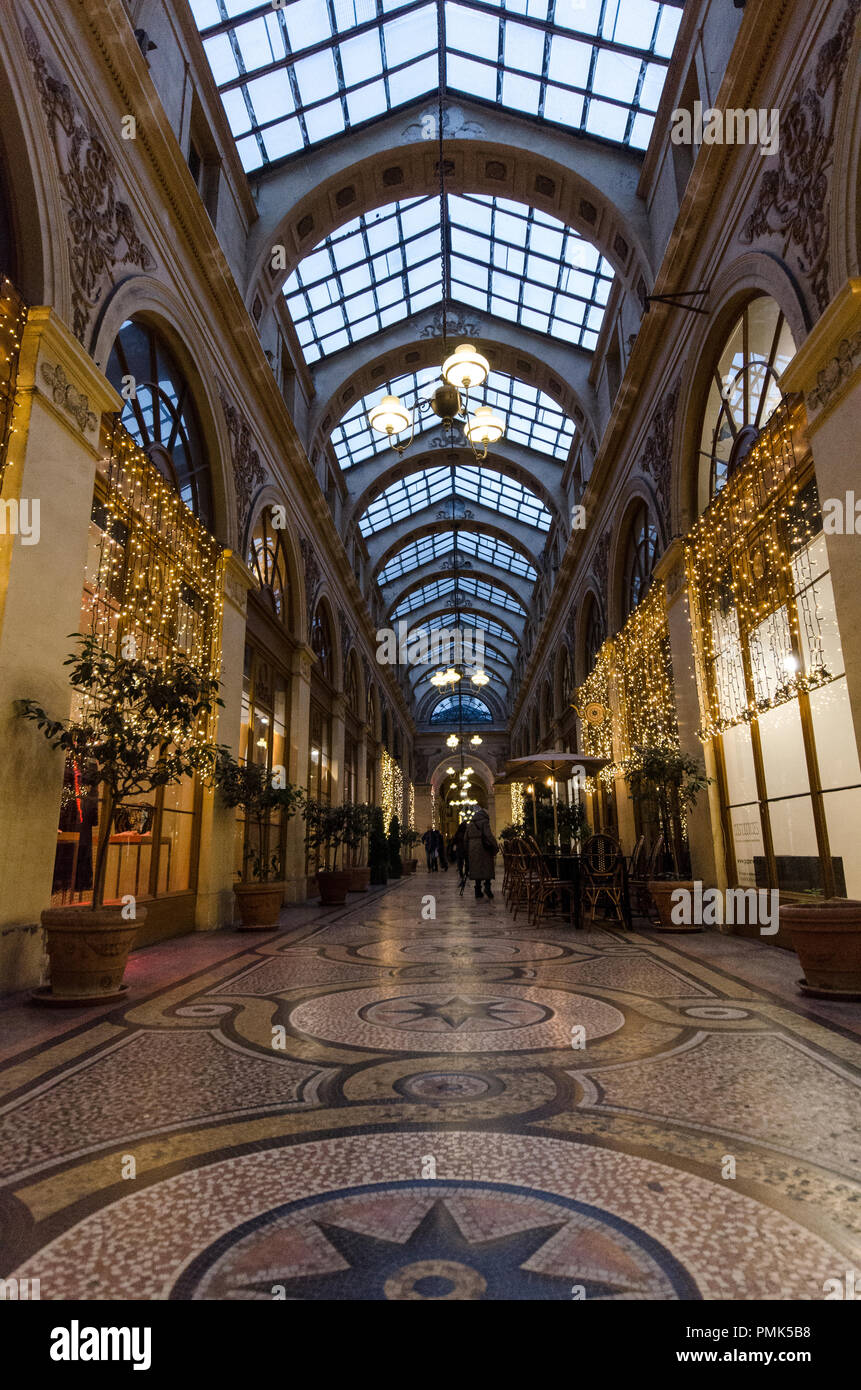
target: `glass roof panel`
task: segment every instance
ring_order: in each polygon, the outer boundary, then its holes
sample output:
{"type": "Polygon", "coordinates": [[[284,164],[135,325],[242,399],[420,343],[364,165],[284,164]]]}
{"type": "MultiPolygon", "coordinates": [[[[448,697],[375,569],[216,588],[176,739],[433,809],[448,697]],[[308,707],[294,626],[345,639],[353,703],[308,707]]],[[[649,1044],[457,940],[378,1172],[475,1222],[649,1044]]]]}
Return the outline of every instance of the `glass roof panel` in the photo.
{"type": "Polygon", "coordinates": [[[514,519],[543,531],[549,530],[551,522],[550,514],[536,495],[521,484],[482,465],[462,466],[433,468],[396,480],[380,496],[370,503],[359,524],[362,535],[368,536],[445,498],[454,496],[484,505],[501,516],[514,519]]]}
{"type": "MultiPolygon", "coordinates": [[[[491,372],[481,392],[484,401],[506,415],[506,438],[562,461],[567,460],[574,437],[575,424],[548,394],[500,372],[491,372]]],[[[411,408],[415,397],[428,398],[440,376],[438,367],[429,367],[381,383],[374,391],[353,404],[332,431],[331,440],[335,454],[342,468],[347,469],[391,449],[387,437],[372,431],[367,418],[368,410],[387,393],[398,395],[407,407],[411,408]]],[[[471,401],[471,408],[482,403],[477,394],[471,401]]],[[[421,448],[420,433],[413,448],[421,448]]],[[[455,435],[455,448],[460,437],[455,435]]]]}
{"type": "Polygon", "coordinates": [[[347,131],[438,90],[438,15],[444,20],[446,86],[449,91],[480,98],[543,121],[598,134],[619,143],[645,148],[680,20],[679,0],[441,0],[236,0],[191,0],[191,7],[244,164],[248,172],[347,131]],[[657,87],[643,78],[650,64],[661,74],[657,87]],[[285,119],[295,113],[295,130],[284,131],[285,119]]]}
{"type": "Polygon", "coordinates": [[[476,696],[464,694],[443,697],[434,708],[430,717],[430,723],[458,723],[462,717],[464,724],[484,723],[493,722],[492,712],[485,702],[476,696]]]}
{"type": "MultiPolygon", "coordinates": [[[[504,627],[500,623],[473,609],[465,613],[461,612],[461,617],[467,617],[469,625],[481,629],[485,632],[516,646],[516,640],[512,633],[504,627]]],[[[423,621],[420,627],[437,628],[442,626],[449,627],[457,621],[457,616],[454,612],[450,611],[423,621]]]]}
{"type": "MultiPolygon", "coordinates": [[[[452,299],[590,350],[594,349],[613,279],[613,268],[591,243],[560,221],[527,205],[489,196],[449,194],[448,198],[450,289],[452,299]]],[[[396,307],[396,319],[406,318],[442,295],[439,205],[437,197],[408,199],[370,211],[340,227],[304,258],[285,283],[284,294],[308,364],[379,331],[384,325],[383,309],[396,307]]]]}
{"type": "Polygon", "coordinates": [[[445,598],[454,605],[456,592],[469,601],[477,599],[522,617],[526,617],[524,607],[509,593],[486,581],[461,574],[457,585],[452,575],[435,580],[412,592],[400,603],[391,616],[395,619],[404,616],[440,598],[445,598]]]}
{"type": "MultiPolygon", "coordinates": [[[[490,537],[458,529],[458,552],[470,566],[474,556],[484,565],[493,566],[534,582],[538,578],[535,569],[522,553],[496,537],[490,537]]],[[[453,552],[454,532],[429,534],[411,542],[391,557],[378,577],[379,586],[383,586],[410,573],[421,566],[444,556],[450,556],[453,552]]]]}

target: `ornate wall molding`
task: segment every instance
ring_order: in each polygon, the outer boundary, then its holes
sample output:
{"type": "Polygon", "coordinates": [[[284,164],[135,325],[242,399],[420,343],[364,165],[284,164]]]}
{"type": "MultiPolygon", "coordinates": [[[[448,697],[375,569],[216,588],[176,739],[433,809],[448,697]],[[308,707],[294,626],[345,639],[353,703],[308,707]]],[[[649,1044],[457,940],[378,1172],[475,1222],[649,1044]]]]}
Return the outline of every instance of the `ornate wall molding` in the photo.
{"type": "Polygon", "coordinates": [[[343,609],[339,607],[338,614],[343,665],[343,682],[345,690],[348,684],[349,660],[354,641],[354,634],[343,609]]]}
{"type": "Polygon", "coordinates": [[[591,574],[595,582],[598,592],[602,596],[603,604],[607,604],[609,552],[611,537],[609,526],[598,540],[593,553],[590,569],[591,574]]]}
{"type": "Polygon", "coordinates": [[[861,362],[861,328],[850,338],[844,338],[839,345],[837,352],[817,374],[816,383],[806,394],[806,404],[814,411],[819,411],[829,404],[840,392],[844,383],[852,376],[861,362]]]}
{"type": "Polygon", "coordinates": [[[230,441],[232,467],[236,496],[237,508],[238,535],[243,538],[254,495],[266,480],[267,474],[257,451],[253,446],[253,438],[249,424],[240,410],[229,401],[220,386],[219,393],[230,441]]]}
{"type": "Polygon", "coordinates": [[[89,397],[79,391],[68,379],[62,366],[43,362],[41,368],[43,382],[49,387],[52,400],[72,415],[82,432],[90,432],[96,428],[98,421],[96,413],[90,409],[89,397]]]}
{"type": "Polygon", "coordinates": [[[321,580],[322,574],[313,545],[306,537],[300,537],[300,547],[303,559],[307,609],[308,628],[310,632],[317,594],[321,580]]]}
{"type": "Polygon", "coordinates": [[[861,0],[848,0],[838,27],[830,39],[820,45],[805,74],[800,92],[781,113],[780,148],[775,158],[778,164],[762,174],[754,205],[739,234],[744,244],[772,237],[782,238],[781,254],[785,260],[791,255],[800,276],[807,282],[814,304],[821,315],[829,303],[830,185],[837,114],[857,17],[861,9],[861,0]]]}
{"type": "Polygon", "coordinates": [[[671,504],[671,475],[673,435],[675,416],[680,391],[681,377],[677,376],[673,385],[663,396],[653,416],[650,431],[639,460],[640,469],[653,480],[667,526],[669,531],[671,504]]]}
{"type": "Polygon", "coordinates": [[[115,162],[89,114],[74,99],[69,85],[51,74],[33,29],[28,24],[24,30],[24,44],[33,69],[47,126],[54,147],[64,199],[68,206],[68,239],[72,280],[73,332],[83,344],[89,324],[108,284],[114,284],[117,265],[133,265],[146,272],[154,268],[156,260],[139,236],[130,206],[117,196],[118,172],[115,162]]]}
{"type": "MultiPolygon", "coordinates": [[[[458,106],[446,107],[443,113],[443,134],[445,138],[481,137],[486,134],[485,128],[479,123],[468,119],[464,111],[458,106]]],[[[419,120],[411,123],[403,128],[402,135],[403,140],[419,139],[438,140],[438,106],[434,105],[421,112],[419,120]]]]}
{"type": "MultiPolygon", "coordinates": [[[[478,317],[449,308],[447,315],[447,330],[450,338],[460,337],[469,339],[482,336],[482,320],[478,317]]],[[[440,307],[421,328],[417,335],[419,339],[439,339],[442,334],[442,311],[440,307]]]]}

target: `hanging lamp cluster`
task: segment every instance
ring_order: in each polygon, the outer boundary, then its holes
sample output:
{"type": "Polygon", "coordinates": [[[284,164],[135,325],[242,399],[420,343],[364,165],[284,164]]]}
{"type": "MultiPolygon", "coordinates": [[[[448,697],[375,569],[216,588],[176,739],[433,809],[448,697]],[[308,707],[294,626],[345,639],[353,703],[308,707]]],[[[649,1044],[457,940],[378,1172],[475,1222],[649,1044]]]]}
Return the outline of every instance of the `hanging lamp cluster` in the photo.
{"type": "Polygon", "coordinates": [[[414,442],[417,421],[423,413],[432,412],[440,419],[447,431],[452,432],[456,423],[461,426],[477,462],[487,459],[489,446],[499,440],[505,432],[505,420],[488,405],[479,405],[470,416],[469,396],[471,390],[479,389],[487,379],[490,370],[488,360],[469,343],[461,343],[444,362],[441,371],[441,382],[429,399],[416,398],[411,407],[407,408],[396,395],[387,395],[368,412],[369,424],[374,431],[387,435],[397,453],[401,456],[414,442]],[[407,442],[396,442],[398,437],[409,429],[410,433],[407,442]]]}

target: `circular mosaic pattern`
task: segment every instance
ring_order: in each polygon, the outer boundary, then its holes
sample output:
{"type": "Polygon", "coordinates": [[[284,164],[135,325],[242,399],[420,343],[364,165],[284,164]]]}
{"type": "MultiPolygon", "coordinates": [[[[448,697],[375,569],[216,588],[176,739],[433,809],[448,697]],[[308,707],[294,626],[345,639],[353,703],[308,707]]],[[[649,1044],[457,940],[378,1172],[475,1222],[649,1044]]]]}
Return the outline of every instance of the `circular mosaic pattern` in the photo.
{"type": "Polygon", "coordinates": [[[707,1020],[741,1020],[750,1018],[752,1014],[747,1010],[729,1006],[708,1004],[704,1005],[689,1006],[681,1011],[687,1016],[707,1020]]]}
{"type": "Polygon", "coordinates": [[[494,1087],[490,1078],[468,1073],[446,1072],[429,1072],[414,1075],[395,1083],[395,1089],[407,1096],[422,1100],[454,1100],[475,1099],[499,1089],[499,1085],[494,1087]]]}
{"type": "Polygon", "coordinates": [[[470,936],[442,935],[423,939],[386,939],[370,943],[356,950],[355,957],[388,965],[404,962],[412,963],[443,964],[457,968],[489,964],[509,964],[526,960],[542,960],[557,959],[571,953],[564,946],[537,940],[482,939],[470,936]]]}
{"type": "Polygon", "coordinates": [[[386,1051],[437,1052],[447,1053],[572,1048],[572,1028],[584,1028],[587,1041],[613,1033],[624,1025],[623,1013],[608,1003],[575,993],[505,983],[489,988],[458,988],[448,985],[404,985],[393,989],[365,988],[317,997],[296,1005],[289,1013],[289,1025],[300,1033],[341,1045],[386,1051]]]}
{"type": "Polygon", "coordinates": [[[203,1003],[176,1008],[175,1013],[176,1017],[201,1018],[214,1018],[231,1012],[232,1006],[227,1004],[203,1003]]]}
{"type": "Polygon", "coordinates": [[[201,1252],[176,1282],[169,1297],[184,1300],[377,1301],[566,1300],[587,1298],[603,1300],[700,1298],[696,1283],[663,1245],[630,1223],[589,1204],[509,1184],[438,1181],[372,1185],[285,1204],[248,1221],[201,1252]]]}

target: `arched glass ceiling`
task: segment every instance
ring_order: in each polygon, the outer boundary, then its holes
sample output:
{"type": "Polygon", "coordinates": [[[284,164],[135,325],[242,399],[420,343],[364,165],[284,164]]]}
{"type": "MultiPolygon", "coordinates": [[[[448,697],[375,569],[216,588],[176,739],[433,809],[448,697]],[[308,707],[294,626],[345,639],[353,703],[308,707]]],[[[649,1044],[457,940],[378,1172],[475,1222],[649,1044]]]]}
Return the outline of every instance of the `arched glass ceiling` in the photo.
{"type": "MultiPolygon", "coordinates": [[[[612,266],[590,242],[559,220],[525,204],[487,195],[448,195],[450,298],[503,319],[590,349],[595,348],[614,274],[612,266]]],[[[324,239],[294,270],[283,290],[306,360],[310,364],[440,301],[442,291],[438,197],[407,199],[364,213],[324,239]]]]}
{"type": "Polygon", "coordinates": [[[546,532],[552,520],[549,513],[535,494],[520,484],[484,466],[462,466],[434,468],[399,479],[390,485],[379,498],[371,502],[359,522],[361,534],[367,537],[426,507],[455,495],[484,505],[503,516],[512,518],[546,532]]]}
{"type": "MultiPolygon", "coordinates": [[[[499,665],[505,668],[511,668],[511,657],[489,642],[483,642],[483,659],[496,661],[499,665]]],[[[416,636],[425,632],[430,633],[441,625],[434,622],[423,622],[416,626],[410,626],[409,631],[411,641],[416,636]]],[[[422,671],[417,667],[414,669],[418,677],[415,684],[419,685],[428,675],[427,671],[422,671]]],[[[462,627],[470,627],[471,623],[462,621],[462,627]]]]}
{"type": "MultiPolygon", "coordinates": [[[[567,461],[575,431],[574,423],[548,394],[504,373],[491,371],[480,393],[470,399],[470,409],[484,402],[506,415],[506,439],[563,461],[567,461]]],[[[332,432],[331,441],[342,468],[346,469],[390,449],[388,438],[372,431],[366,413],[386,393],[398,394],[406,406],[411,407],[414,397],[428,398],[439,379],[439,368],[427,367],[416,373],[405,374],[384,383],[352,406],[332,432]]],[[[452,447],[457,447],[461,436],[455,432],[452,447]]],[[[435,425],[440,423],[434,415],[429,418],[435,425]]]]}
{"type": "MultiPolygon", "coordinates": [[[[516,646],[516,640],[511,632],[494,620],[481,613],[470,611],[466,614],[461,614],[461,618],[467,617],[468,621],[465,625],[476,628],[516,646]]],[[[427,628],[432,630],[442,627],[448,628],[457,622],[458,616],[452,611],[422,621],[420,629],[427,628]]]]}
{"type": "Polygon", "coordinates": [[[465,694],[461,697],[448,695],[439,701],[432,711],[430,718],[430,723],[458,723],[462,716],[464,724],[468,724],[493,722],[492,712],[485,702],[476,696],[465,694]]]}
{"type": "MultiPolygon", "coordinates": [[[[427,0],[283,0],[191,0],[191,6],[245,169],[251,171],[345,132],[438,89],[438,5],[427,0]]],[[[647,145],[679,23],[681,0],[661,4],[650,0],[443,0],[446,87],[535,118],[639,148],[647,145]]]]}
{"type": "Polygon", "coordinates": [[[456,591],[462,598],[477,599],[513,613],[520,617],[527,616],[523,607],[511,594],[486,581],[470,576],[460,575],[457,584],[452,576],[433,581],[406,596],[391,615],[395,620],[417,610],[431,602],[443,598],[454,604],[456,591]]]}
{"type": "MultiPolygon", "coordinates": [[[[482,564],[490,565],[534,582],[537,578],[536,571],[523,554],[497,538],[461,530],[457,532],[458,555],[477,558],[482,564]]],[[[381,587],[412,572],[421,566],[441,557],[452,554],[454,546],[454,531],[428,535],[412,541],[391,557],[378,576],[377,582],[381,587]]],[[[462,559],[459,567],[464,567],[462,559]]]]}

